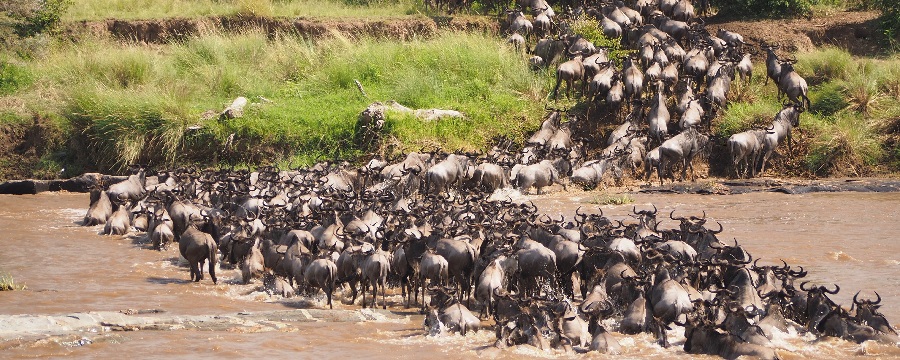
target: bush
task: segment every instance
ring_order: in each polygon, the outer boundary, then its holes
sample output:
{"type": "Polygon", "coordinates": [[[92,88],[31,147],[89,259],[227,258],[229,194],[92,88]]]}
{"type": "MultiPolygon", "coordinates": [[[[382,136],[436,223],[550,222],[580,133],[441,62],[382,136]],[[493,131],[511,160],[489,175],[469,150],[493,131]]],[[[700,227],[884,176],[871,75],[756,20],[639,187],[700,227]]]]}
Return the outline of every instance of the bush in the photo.
{"type": "Polygon", "coordinates": [[[621,42],[617,40],[607,38],[603,33],[599,21],[590,18],[586,16],[580,16],[572,25],[572,29],[574,33],[580,35],[593,44],[598,47],[603,47],[609,49],[609,58],[617,60],[617,63],[621,66],[623,58],[629,55],[630,51],[622,47],[621,42]]]}
{"type": "Polygon", "coordinates": [[[880,19],[881,26],[883,33],[890,43],[891,47],[896,50],[900,49],[900,1],[894,0],[872,0],[874,3],[874,7],[882,12],[880,19]]]}
{"type": "Polygon", "coordinates": [[[22,38],[31,37],[41,33],[49,32],[55,29],[60,22],[60,18],[67,8],[72,4],[72,0],[6,0],[0,6],[0,11],[4,12],[13,21],[12,25],[17,35],[22,38]]]}

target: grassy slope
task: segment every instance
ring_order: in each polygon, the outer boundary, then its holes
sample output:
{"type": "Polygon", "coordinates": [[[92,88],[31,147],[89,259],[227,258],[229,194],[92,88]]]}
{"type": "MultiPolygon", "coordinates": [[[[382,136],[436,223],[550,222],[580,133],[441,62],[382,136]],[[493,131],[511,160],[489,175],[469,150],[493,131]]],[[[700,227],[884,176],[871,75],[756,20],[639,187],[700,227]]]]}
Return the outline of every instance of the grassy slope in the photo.
{"type": "Polygon", "coordinates": [[[196,162],[203,165],[286,162],[310,163],[314,158],[359,155],[365,150],[353,143],[357,116],[371,101],[392,99],[412,108],[447,108],[462,111],[467,119],[426,123],[404,116],[390,116],[386,128],[403,150],[439,144],[447,148],[480,148],[496,136],[520,137],[527,130],[535,128],[542,112],[540,100],[548,87],[547,79],[529,71],[524,61],[509,61],[517,57],[497,40],[476,34],[447,33],[432,39],[402,43],[369,39],[354,41],[340,38],[313,42],[290,36],[268,39],[264,33],[252,32],[240,34],[211,34],[178,44],[160,46],[124,45],[98,39],[60,45],[41,59],[23,65],[34,78],[33,83],[0,100],[23,105],[11,111],[23,118],[35,112],[63,122],[77,140],[75,149],[69,144],[68,158],[55,159],[61,163],[81,163],[81,168],[116,169],[133,162],[149,162],[161,165],[196,162]],[[259,103],[250,106],[243,118],[225,121],[200,119],[205,110],[220,110],[238,95],[259,103]],[[363,98],[353,80],[359,79],[370,98],[363,98]],[[94,155],[78,157],[84,151],[94,155]]]}
{"type": "MultiPolygon", "coordinates": [[[[835,48],[823,48],[812,52],[798,54],[797,71],[809,82],[812,110],[802,114],[799,132],[794,135],[799,144],[794,153],[799,155],[784,161],[788,165],[779,167],[779,172],[786,175],[817,176],[857,176],[896,171],[899,152],[896,138],[900,121],[900,56],[886,59],[854,58],[845,51],[835,48]]],[[[729,95],[732,102],[726,112],[717,122],[716,133],[724,137],[754,127],[767,126],[780,108],[773,83],[763,86],[765,64],[758,62],[755,66],[757,77],[750,85],[736,84],[729,95]]]]}

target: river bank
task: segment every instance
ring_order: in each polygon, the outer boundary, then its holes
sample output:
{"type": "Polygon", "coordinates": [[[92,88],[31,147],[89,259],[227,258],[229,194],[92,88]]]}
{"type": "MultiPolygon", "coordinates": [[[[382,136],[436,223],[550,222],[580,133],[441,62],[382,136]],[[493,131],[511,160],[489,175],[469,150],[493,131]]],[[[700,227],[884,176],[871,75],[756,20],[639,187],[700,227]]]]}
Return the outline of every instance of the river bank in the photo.
{"type": "MultiPolygon", "coordinates": [[[[764,178],[742,179],[707,178],[694,181],[673,182],[660,185],[655,182],[647,182],[631,179],[624,185],[605,188],[597,190],[604,193],[621,194],[633,194],[637,193],[656,194],[666,193],[677,194],[696,194],[719,195],[742,194],[756,192],[778,192],[788,194],[799,194],[821,192],[900,192],[900,178],[828,178],[820,179],[764,178]]],[[[36,194],[51,191],[88,192],[99,183],[109,185],[125,180],[125,176],[106,175],[97,173],[88,173],[68,179],[48,180],[27,179],[7,181],[0,184],[0,194],[17,195],[36,194]]],[[[556,185],[556,190],[563,190],[556,185]]]]}

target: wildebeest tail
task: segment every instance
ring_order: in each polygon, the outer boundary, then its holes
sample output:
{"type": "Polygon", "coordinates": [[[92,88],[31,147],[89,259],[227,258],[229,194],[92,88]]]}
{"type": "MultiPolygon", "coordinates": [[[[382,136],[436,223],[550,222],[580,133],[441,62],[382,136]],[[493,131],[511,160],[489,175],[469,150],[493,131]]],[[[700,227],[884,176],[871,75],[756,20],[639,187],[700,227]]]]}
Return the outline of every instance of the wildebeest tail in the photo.
{"type": "MultiPolygon", "coordinates": [[[[209,273],[214,283],[217,283],[217,279],[215,273],[215,269],[217,262],[218,247],[215,242],[211,242],[208,244],[209,256],[209,273]]],[[[202,271],[202,269],[198,269],[198,271],[202,271]]]]}

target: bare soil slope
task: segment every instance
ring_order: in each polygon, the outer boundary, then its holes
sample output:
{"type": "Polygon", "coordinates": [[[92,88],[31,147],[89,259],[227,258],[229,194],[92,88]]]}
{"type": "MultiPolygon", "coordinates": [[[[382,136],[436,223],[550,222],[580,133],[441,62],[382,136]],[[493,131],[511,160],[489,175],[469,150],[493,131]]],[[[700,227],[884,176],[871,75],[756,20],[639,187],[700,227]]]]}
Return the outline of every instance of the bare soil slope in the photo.
{"type": "Polygon", "coordinates": [[[851,53],[858,56],[871,56],[879,54],[884,51],[884,46],[878,42],[877,23],[878,12],[873,11],[861,12],[840,11],[811,18],[772,20],[756,20],[752,21],[732,20],[714,17],[707,21],[708,28],[712,31],[721,28],[742,34],[746,40],[754,44],[780,44],[785,52],[800,52],[812,50],[816,47],[831,45],[846,49],[851,53]]]}

